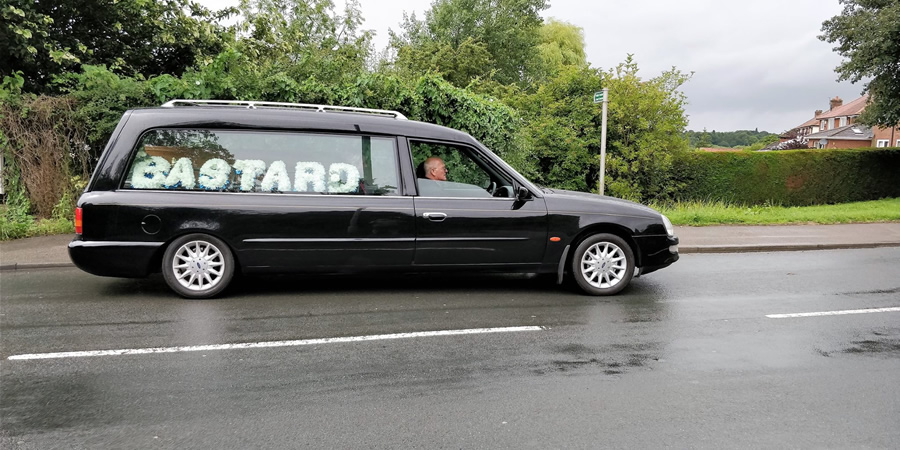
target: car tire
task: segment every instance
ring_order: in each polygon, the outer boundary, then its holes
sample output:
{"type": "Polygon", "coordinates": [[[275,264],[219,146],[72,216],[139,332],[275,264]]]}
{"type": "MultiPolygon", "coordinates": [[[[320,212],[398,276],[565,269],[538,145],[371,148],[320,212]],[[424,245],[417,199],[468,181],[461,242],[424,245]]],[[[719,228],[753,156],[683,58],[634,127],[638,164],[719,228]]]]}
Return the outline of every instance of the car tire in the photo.
{"type": "Polygon", "coordinates": [[[616,235],[603,233],[589,236],[577,246],[571,261],[571,272],[576,283],[583,292],[590,295],[604,296],[617,294],[627,286],[633,277],[635,261],[633,250],[623,239],[616,235]]]}
{"type": "Polygon", "coordinates": [[[235,268],[234,258],[230,248],[220,239],[204,234],[189,234],[175,239],[168,247],[163,257],[162,266],[162,271],[165,281],[172,290],[183,297],[191,299],[202,299],[214,297],[222,292],[232,280],[235,268]]]}

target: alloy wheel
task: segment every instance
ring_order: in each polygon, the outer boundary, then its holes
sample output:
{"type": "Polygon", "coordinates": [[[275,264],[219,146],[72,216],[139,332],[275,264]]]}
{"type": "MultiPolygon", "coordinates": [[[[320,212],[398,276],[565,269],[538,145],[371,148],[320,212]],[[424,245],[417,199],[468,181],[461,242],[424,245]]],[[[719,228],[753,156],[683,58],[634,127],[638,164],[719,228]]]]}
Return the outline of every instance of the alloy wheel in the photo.
{"type": "Polygon", "coordinates": [[[172,259],[172,270],[178,283],[185,288],[194,291],[205,291],[213,288],[222,281],[226,266],[225,258],[220,250],[214,245],[206,241],[195,240],[184,244],[176,250],[172,259]]]}
{"type": "Polygon", "coordinates": [[[610,242],[597,242],[589,247],[583,254],[580,265],[582,275],[585,281],[595,288],[605,289],[614,287],[625,278],[627,269],[627,262],[625,254],[620,247],[610,242]]]}

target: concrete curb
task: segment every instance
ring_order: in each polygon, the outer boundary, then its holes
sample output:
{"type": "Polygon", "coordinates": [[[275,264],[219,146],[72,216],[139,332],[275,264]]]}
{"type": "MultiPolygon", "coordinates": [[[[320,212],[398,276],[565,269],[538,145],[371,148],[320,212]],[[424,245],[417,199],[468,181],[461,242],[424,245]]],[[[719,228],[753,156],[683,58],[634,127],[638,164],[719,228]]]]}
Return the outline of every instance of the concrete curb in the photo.
{"type": "Polygon", "coordinates": [[[759,245],[758,244],[721,246],[713,245],[705,246],[701,245],[697,246],[679,246],[679,253],[683,254],[700,253],[737,253],[760,252],[799,251],[825,250],[844,249],[857,249],[891,247],[900,247],[900,242],[886,242],[884,243],[837,244],[781,244],[759,245]]]}
{"type": "Polygon", "coordinates": [[[0,266],[0,272],[9,271],[39,269],[60,268],[75,267],[74,263],[14,263],[12,264],[0,266]]]}

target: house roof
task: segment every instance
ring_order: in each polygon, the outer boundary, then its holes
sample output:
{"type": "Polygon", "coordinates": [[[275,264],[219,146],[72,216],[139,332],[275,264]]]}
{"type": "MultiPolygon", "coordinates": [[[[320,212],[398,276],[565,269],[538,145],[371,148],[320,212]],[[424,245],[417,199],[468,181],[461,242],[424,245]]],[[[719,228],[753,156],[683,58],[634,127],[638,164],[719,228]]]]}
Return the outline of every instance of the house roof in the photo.
{"type": "Polygon", "coordinates": [[[868,95],[865,95],[841,106],[825,112],[817,117],[818,120],[840,117],[858,115],[865,109],[868,99],[868,95]]]}
{"type": "Polygon", "coordinates": [[[802,128],[803,128],[811,126],[818,125],[820,120],[821,120],[821,115],[819,115],[796,127],[793,129],[802,128]]]}
{"type": "Polygon", "coordinates": [[[819,124],[820,116],[815,116],[815,117],[802,124],[792,128],[779,135],[779,137],[785,139],[789,139],[793,137],[793,132],[805,128],[818,125],[819,124]]]}
{"type": "Polygon", "coordinates": [[[872,129],[866,126],[859,124],[853,124],[833,129],[810,134],[805,137],[811,141],[816,139],[847,140],[872,140],[874,135],[872,129]]]}

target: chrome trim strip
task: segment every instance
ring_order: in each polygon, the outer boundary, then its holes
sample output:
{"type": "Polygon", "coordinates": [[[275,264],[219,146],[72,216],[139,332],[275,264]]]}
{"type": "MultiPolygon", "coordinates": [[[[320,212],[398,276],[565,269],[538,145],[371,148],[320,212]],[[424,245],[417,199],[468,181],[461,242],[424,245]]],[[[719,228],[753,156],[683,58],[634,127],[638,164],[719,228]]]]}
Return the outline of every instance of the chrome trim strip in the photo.
{"type": "Polygon", "coordinates": [[[406,242],[414,242],[416,238],[255,238],[251,239],[246,239],[241,242],[246,243],[352,243],[356,242],[375,243],[406,242]]]}
{"type": "Polygon", "coordinates": [[[650,216],[637,215],[621,214],[616,214],[603,212],[581,211],[552,211],[552,210],[548,212],[550,215],[557,214],[567,214],[599,216],[622,217],[626,217],[635,218],[656,220],[658,217],[650,216]]]}
{"type": "Polygon", "coordinates": [[[70,244],[81,247],[110,247],[115,246],[120,247],[124,246],[143,247],[158,247],[163,245],[163,242],[143,242],[121,241],[76,241],[78,240],[70,242],[70,244]]]}
{"type": "Polygon", "coordinates": [[[413,197],[417,199],[428,200],[467,200],[465,201],[477,200],[486,201],[484,200],[493,201],[498,201],[515,202],[515,198],[501,197],[442,197],[420,196],[413,197]]]}
{"type": "Polygon", "coordinates": [[[482,212],[497,213],[501,212],[508,213],[523,213],[544,216],[543,212],[539,210],[538,211],[532,210],[511,210],[489,209],[458,208],[445,208],[441,207],[442,210],[447,211],[477,212],[482,212]]]}
{"type": "Polygon", "coordinates": [[[304,210],[332,210],[370,212],[390,212],[411,211],[415,208],[393,207],[376,208],[370,207],[346,206],[325,206],[303,205],[268,205],[232,204],[212,205],[196,203],[183,204],[163,203],[130,203],[125,206],[144,207],[206,207],[218,209],[235,208],[253,209],[266,208],[276,209],[277,208],[290,208],[300,210],[296,212],[304,212],[304,210]]]}
{"type": "Polygon", "coordinates": [[[445,241],[454,242],[477,241],[526,241],[530,238],[522,237],[448,237],[446,238],[417,238],[416,240],[420,242],[440,242],[445,241]]]}

